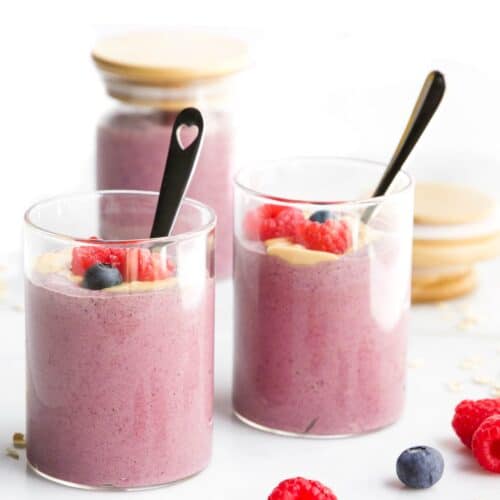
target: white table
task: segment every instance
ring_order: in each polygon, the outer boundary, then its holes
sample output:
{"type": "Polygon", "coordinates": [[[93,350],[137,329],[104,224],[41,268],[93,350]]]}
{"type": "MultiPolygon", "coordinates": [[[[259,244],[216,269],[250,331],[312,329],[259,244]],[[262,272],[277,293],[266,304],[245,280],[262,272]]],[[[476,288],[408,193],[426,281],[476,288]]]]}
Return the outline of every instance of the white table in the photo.
{"type": "MultiPolygon", "coordinates": [[[[398,499],[406,495],[415,495],[420,498],[445,500],[498,500],[500,496],[500,476],[483,472],[454,436],[450,426],[454,405],[464,397],[486,397],[492,390],[471,381],[474,374],[494,376],[500,381],[500,322],[498,290],[500,286],[500,264],[496,263],[483,267],[481,291],[466,299],[451,303],[450,307],[424,306],[414,307],[409,362],[408,404],[404,416],[396,425],[379,432],[355,438],[335,440],[310,440],[279,437],[257,431],[240,424],[231,414],[230,393],[232,340],[231,317],[231,283],[218,285],[216,344],[216,378],[214,452],[210,467],[196,477],[169,487],[146,491],[120,494],[124,498],[145,499],[264,500],[275,485],[284,478],[300,475],[320,480],[331,487],[341,500],[398,499]],[[422,492],[403,490],[395,475],[395,460],[404,448],[418,444],[427,444],[439,448],[445,457],[445,473],[442,480],[433,488],[422,492]]],[[[13,274],[9,280],[9,293],[0,306],[0,323],[3,347],[0,353],[0,395],[2,399],[0,422],[0,437],[3,448],[9,446],[12,432],[24,430],[24,345],[21,280],[13,274]]],[[[55,485],[26,471],[23,451],[18,461],[0,454],[0,500],[108,498],[115,493],[103,492],[91,493],[55,485]]]]}

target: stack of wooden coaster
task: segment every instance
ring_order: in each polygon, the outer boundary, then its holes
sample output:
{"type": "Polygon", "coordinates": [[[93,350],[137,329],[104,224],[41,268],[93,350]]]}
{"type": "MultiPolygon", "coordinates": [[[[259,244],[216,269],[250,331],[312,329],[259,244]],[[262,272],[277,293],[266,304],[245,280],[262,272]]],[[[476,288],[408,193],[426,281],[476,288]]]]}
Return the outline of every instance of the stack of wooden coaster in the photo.
{"type": "Polygon", "coordinates": [[[421,183],[416,186],[413,258],[412,302],[427,302],[447,300],[464,295],[474,290],[477,285],[475,266],[477,262],[493,258],[500,255],[500,214],[496,203],[485,194],[465,186],[433,183],[421,183]]]}

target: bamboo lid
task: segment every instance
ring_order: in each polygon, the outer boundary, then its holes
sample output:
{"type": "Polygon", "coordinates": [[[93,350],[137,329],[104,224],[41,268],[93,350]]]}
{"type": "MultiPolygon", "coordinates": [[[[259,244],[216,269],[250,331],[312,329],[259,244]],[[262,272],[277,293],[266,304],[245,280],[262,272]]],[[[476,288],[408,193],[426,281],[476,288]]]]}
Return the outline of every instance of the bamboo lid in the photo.
{"type": "Polygon", "coordinates": [[[206,33],[190,31],[135,33],[104,39],[98,42],[92,53],[93,60],[101,71],[129,82],[145,85],[160,86],[184,86],[196,81],[220,78],[240,71],[248,65],[248,49],[244,42],[228,37],[206,33]]]}

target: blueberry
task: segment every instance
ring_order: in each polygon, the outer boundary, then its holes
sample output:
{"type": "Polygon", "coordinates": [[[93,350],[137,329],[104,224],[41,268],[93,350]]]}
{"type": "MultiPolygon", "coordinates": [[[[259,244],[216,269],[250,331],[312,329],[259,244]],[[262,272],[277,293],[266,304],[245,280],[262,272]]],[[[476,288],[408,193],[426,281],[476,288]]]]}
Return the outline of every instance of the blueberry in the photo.
{"type": "Polygon", "coordinates": [[[98,263],[86,269],[82,284],[83,287],[93,290],[97,290],[121,284],[123,281],[122,275],[118,269],[107,264],[98,263]]]}
{"type": "Polygon", "coordinates": [[[327,210],[320,210],[315,212],[309,217],[310,222],[311,221],[315,221],[316,222],[323,223],[330,219],[334,219],[336,218],[334,214],[331,211],[327,210]]]}
{"type": "Polygon", "coordinates": [[[424,446],[417,446],[405,450],[399,457],[397,461],[396,471],[399,478],[403,483],[409,487],[418,489],[429,488],[439,481],[442,476],[444,468],[444,461],[440,452],[432,447],[424,446]]]}

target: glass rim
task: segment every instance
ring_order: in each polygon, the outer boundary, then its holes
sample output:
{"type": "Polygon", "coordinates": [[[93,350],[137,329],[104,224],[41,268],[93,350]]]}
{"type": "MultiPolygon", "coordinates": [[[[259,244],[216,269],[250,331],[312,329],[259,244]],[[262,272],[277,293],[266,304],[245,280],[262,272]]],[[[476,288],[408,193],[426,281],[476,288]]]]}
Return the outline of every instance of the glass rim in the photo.
{"type": "Polygon", "coordinates": [[[234,177],[233,182],[236,187],[256,197],[270,201],[289,204],[316,205],[324,206],[349,207],[361,207],[379,204],[402,195],[412,188],[414,184],[414,179],[411,174],[402,169],[397,174],[404,176],[405,181],[404,185],[398,189],[382,195],[350,200],[337,201],[327,200],[304,200],[282,197],[263,192],[248,186],[242,181],[241,177],[249,172],[255,172],[264,171],[272,167],[278,167],[286,165],[286,162],[296,161],[305,162],[309,161],[316,162],[329,160],[356,163],[377,166],[386,168],[387,164],[381,162],[353,157],[331,156],[293,156],[265,162],[265,165],[256,169],[249,166],[244,167],[239,170],[234,177]]]}
{"type": "Polygon", "coordinates": [[[209,217],[208,221],[197,229],[169,236],[128,239],[101,239],[81,238],[49,230],[34,222],[31,218],[33,213],[36,209],[55,202],[80,198],[97,198],[100,194],[101,196],[112,195],[121,195],[128,196],[137,195],[158,197],[159,192],[153,191],[131,190],[97,190],[63,195],[59,195],[43,199],[32,204],[24,213],[24,224],[31,229],[56,239],[74,241],[80,243],[96,246],[101,245],[123,245],[130,246],[152,242],[165,244],[188,240],[208,233],[215,228],[217,220],[217,216],[211,207],[191,198],[185,197],[183,203],[195,208],[201,212],[207,213],[209,217]]]}

